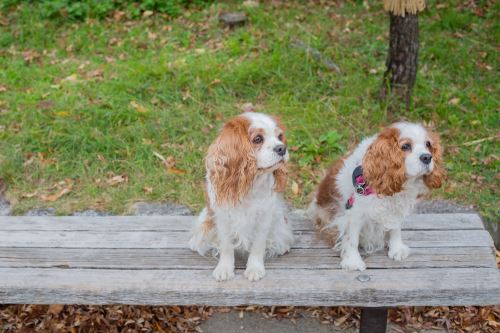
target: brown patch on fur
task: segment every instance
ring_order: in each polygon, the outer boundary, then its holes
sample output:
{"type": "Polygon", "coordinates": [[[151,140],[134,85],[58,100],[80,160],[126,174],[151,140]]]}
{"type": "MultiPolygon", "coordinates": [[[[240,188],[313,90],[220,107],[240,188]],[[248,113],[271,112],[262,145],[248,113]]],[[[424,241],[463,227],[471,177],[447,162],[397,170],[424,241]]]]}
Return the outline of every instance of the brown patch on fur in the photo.
{"type": "Polygon", "coordinates": [[[206,161],[206,165],[208,172],[208,176],[214,188],[217,204],[226,204],[236,205],[248,192],[253,182],[257,170],[255,157],[253,151],[253,147],[248,135],[248,131],[250,124],[249,120],[242,116],[237,116],[227,122],[224,126],[222,131],[213,144],[209,147],[206,161]]]}
{"type": "Polygon", "coordinates": [[[402,191],[405,180],[406,182],[404,159],[406,154],[401,149],[399,141],[400,131],[396,128],[387,128],[381,132],[374,142],[369,147],[363,159],[363,174],[365,178],[377,195],[382,195],[391,196],[398,192],[402,191]]]}
{"type": "Polygon", "coordinates": [[[424,175],[423,179],[426,186],[432,189],[441,187],[443,182],[446,178],[446,171],[444,167],[441,144],[439,135],[431,130],[427,129],[428,134],[431,142],[431,146],[430,150],[434,163],[434,167],[432,172],[428,175],[424,175]]]}

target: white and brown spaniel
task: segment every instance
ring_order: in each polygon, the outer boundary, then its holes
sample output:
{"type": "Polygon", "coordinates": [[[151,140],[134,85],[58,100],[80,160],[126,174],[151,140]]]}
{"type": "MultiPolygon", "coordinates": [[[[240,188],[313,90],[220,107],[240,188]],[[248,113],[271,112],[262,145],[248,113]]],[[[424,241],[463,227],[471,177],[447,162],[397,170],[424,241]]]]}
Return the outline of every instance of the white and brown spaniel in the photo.
{"type": "Polygon", "coordinates": [[[227,121],[219,135],[209,148],[206,160],[206,206],[202,211],[193,230],[189,244],[191,249],[205,255],[210,252],[219,255],[219,262],[212,274],[217,281],[227,280],[234,277],[234,250],[240,250],[250,252],[244,274],[251,281],[259,280],[265,275],[264,260],[266,256],[281,255],[288,251],[293,241],[293,234],[285,216],[285,206],[281,194],[284,190],[287,176],[286,165],[289,158],[283,126],[276,119],[264,114],[252,112],[246,112],[227,121]]]}
{"type": "Polygon", "coordinates": [[[332,243],[336,242],[335,248],[341,251],[341,267],[350,270],[364,270],[366,266],[358,250],[359,245],[369,254],[385,247],[385,237],[388,232],[389,257],[398,261],[407,258],[411,250],[403,242],[401,235],[402,222],[412,212],[418,197],[432,188],[440,188],[445,177],[440,140],[438,135],[419,124],[404,122],[398,122],[376,135],[363,140],[354,151],[336,162],[330,169],[322,181],[308,210],[310,216],[317,227],[322,230],[332,243]]]}

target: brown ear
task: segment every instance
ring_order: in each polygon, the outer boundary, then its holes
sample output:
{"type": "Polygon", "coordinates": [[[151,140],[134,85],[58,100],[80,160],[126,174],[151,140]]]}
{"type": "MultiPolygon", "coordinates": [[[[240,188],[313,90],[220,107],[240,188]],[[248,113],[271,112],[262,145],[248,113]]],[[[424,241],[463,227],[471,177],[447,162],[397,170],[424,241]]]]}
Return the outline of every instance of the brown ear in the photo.
{"type": "Polygon", "coordinates": [[[254,178],[257,168],[252,146],[248,136],[249,121],[241,115],[232,119],[225,124],[222,131],[213,144],[209,147],[206,162],[206,167],[208,172],[208,176],[215,192],[217,204],[228,204],[235,205],[248,193],[254,178]]]}
{"type": "Polygon", "coordinates": [[[401,191],[406,179],[405,174],[404,157],[404,153],[399,146],[399,137],[400,133],[398,129],[394,128],[388,128],[382,131],[368,149],[363,159],[362,165],[363,167],[363,174],[370,187],[378,194],[390,196],[401,191]]]}
{"type": "Polygon", "coordinates": [[[423,177],[424,182],[428,188],[437,188],[441,187],[443,182],[446,178],[446,171],[444,167],[442,152],[442,148],[439,135],[432,131],[428,130],[430,141],[431,139],[431,147],[430,152],[431,152],[434,165],[433,171],[429,174],[423,177]]]}

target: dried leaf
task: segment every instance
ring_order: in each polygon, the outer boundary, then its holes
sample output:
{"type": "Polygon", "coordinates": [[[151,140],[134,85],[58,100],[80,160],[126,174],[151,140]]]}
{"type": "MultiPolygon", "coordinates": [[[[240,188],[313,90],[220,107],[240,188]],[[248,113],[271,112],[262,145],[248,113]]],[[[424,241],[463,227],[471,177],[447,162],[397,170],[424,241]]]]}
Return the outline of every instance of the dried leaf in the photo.
{"type": "Polygon", "coordinates": [[[145,113],[149,111],[143,106],[135,101],[131,101],[130,104],[130,106],[136,110],[136,111],[140,113],[145,113]]]}
{"type": "Polygon", "coordinates": [[[0,85],[0,92],[6,92],[7,91],[7,87],[4,85],[0,85]]]}
{"type": "Polygon", "coordinates": [[[128,181],[128,176],[125,174],[121,174],[123,175],[117,175],[110,178],[106,181],[108,185],[113,186],[124,183],[127,183],[128,181]]]}
{"type": "Polygon", "coordinates": [[[169,168],[168,167],[167,172],[170,173],[178,175],[183,175],[187,173],[187,171],[185,170],[174,168],[169,168]]]}
{"type": "Polygon", "coordinates": [[[40,198],[43,201],[47,201],[52,202],[56,201],[63,196],[71,191],[72,190],[68,188],[64,188],[59,192],[55,194],[49,195],[41,195],[40,198]]]}
{"type": "Polygon", "coordinates": [[[64,305],[60,304],[52,304],[49,306],[48,313],[55,315],[59,315],[63,309],[64,307],[64,305]]]}
{"type": "Polygon", "coordinates": [[[291,185],[292,192],[294,195],[298,195],[299,193],[299,188],[298,184],[294,181],[292,181],[292,187],[291,185]]]}

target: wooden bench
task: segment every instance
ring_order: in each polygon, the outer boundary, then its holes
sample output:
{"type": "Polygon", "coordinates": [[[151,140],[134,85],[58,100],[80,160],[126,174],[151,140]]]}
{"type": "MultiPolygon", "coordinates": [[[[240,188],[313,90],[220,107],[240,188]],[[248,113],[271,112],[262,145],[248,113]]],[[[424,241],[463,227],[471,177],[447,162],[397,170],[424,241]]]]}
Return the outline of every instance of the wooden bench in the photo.
{"type": "Polygon", "coordinates": [[[405,225],[403,237],[412,250],[412,255],[401,263],[388,259],[385,252],[371,255],[366,258],[368,269],[363,272],[349,272],[339,269],[339,255],[319,240],[309,221],[296,214],[291,214],[289,219],[298,238],[291,252],[281,257],[271,259],[266,262],[267,275],[259,282],[249,282],[243,277],[244,259],[238,258],[236,279],[218,284],[211,275],[217,259],[200,256],[187,249],[188,233],[195,217],[132,216],[94,217],[0,217],[0,304],[111,304],[186,305],[194,304],[220,306],[248,304],[267,305],[334,306],[342,305],[362,307],[361,332],[385,332],[388,307],[403,306],[476,305],[500,304],[500,272],[496,267],[493,242],[478,216],[471,214],[440,214],[412,215],[405,225]]]}

